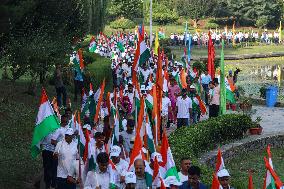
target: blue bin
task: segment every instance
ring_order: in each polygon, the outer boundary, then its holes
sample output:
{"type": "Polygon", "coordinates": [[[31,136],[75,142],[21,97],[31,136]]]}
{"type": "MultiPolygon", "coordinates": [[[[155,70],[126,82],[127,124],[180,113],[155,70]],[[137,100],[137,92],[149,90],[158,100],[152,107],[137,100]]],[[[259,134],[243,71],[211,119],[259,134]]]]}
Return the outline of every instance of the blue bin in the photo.
{"type": "Polygon", "coordinates": [[[278,89],[278,88],[274,86],[271,86],[267,88],[266,91],[266,103],[267,107],[274,107],[277,101],[278,89]]]}

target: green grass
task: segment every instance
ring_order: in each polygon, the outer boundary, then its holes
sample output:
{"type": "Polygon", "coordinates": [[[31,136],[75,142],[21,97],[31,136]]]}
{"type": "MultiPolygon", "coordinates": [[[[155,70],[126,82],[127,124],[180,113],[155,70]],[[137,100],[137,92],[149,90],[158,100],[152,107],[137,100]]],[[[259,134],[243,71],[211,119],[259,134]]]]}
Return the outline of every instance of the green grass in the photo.
{"type": "MultiPolygon", "coordinates": [[[[282,45],[276,46],[278,45],[265,45],[261,46],[255,46],[235,48],[226,48],[225,47],[224,52],[226,58],[226,55],[234,55],[251,54],[255,54],[260,53],[258,54],[273,52],[283,52],[284,50],[284,46],[282,45]]],[[[208,55],[208,51],[207,48],[201,48],[193,47],[193,49],[191,51],[192,58],[193,57],[207,56],[208,55]]],[[[183,55],[184,51],[183,46],[181,47],[175,47],[171,48],[173,54],[175,54],[177,58],[181,57],[183,55]]],[[[215,48],[215,53],[216,55],[220,55],[221,51],[221,49],[219,48],[215,48]]]]}
{"type": "MultiPolygon", "coordinates": [[[[266,171],[264,162],[263,158],[268,155],[266,155],[265,151],[260,151],[262,152],[251,152],[247,154],[243,154],[237,157],[232,160],[227,164],[225,164],[231,175],[232,179],[232,186],[236,188],[241,188],[239,189],[247,188],[248,180],[248,170],[252,170],[253,174],[254,188],[258,188],[256,189],[262,188],[266,171]]],[[[277,149],[272,149],[271,148],[273,165],[275,170],[282,181],[284,180],[284,160],[283,162],[284,154],[284,148],[275,148],[277,149]]]]}

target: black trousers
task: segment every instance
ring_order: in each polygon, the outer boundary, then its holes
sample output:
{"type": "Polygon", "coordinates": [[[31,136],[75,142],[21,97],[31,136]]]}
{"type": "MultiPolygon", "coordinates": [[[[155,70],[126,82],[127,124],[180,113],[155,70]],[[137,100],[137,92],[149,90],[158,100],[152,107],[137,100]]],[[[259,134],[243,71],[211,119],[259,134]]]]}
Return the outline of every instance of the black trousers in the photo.
{"type": "Polygon", "coordinates": [[[189,119],[187,118],[177,118],[177,128],[179,128],[183,126],[189,126],[189,119]]]}
{"type": "Polygon", "coordinates": [[[47,150],[43,150],[42,153],[43,164],[44,172],[44,180],[46,187],[46,188],[50,188],[50,186],[55,187],[56,182],[57,170],[57,159],[56,161],[53,157],[53,152],[47,150]]]}
{"type": "Polygon", "coordinates": [[[72,184],[67,182],[67,178],[63,178],[57,177],[57,185],[56,189],[76,189],[76,184],[72,184]]]}
{"type": "Polygon", "coordinates": [[[74,81],[74,101],[78,101],[77,100],[78,93],[82,98],[81,92],[82,94],[82,90],[84,86],[84,82],[83,81],[75,80],[74,81]]]}
{"type": "Polygon", "coordinates": [[[203,90],[204,88],[205,98],[205,104],[208,105],[208,96],[209,88],[208,84],[202,84],[203,90]]]}
{"type": "Polygon", "coordinates": [[[213,105],[209,105],[209,118],[214,117],[218,117],[219,113],[219,105],[211,104],[213,105]]]}
{"type": "Polygon", "coordinates": [[[61,107],[63,105],[65,107],[66,107],[66,103],[67,95],[66,90],[64,86],[60,87],[56,87],[57,101],[59,107],[61,107]]]}

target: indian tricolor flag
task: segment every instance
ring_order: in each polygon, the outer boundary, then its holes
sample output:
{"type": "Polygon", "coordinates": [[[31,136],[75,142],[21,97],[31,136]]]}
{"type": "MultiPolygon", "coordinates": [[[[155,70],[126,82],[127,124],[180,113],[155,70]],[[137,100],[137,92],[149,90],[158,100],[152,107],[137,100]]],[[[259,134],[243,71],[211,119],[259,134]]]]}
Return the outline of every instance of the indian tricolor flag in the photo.
{"type": "Polygon", "coordinates": [[[175,176],[178,181],[180,181],[173,157],[168,141],[167,137],[165,132],[163,132],[162,142],[161,149],[161,154],[163,162],[161,163],[160,164],[160,165],[162,168],[161,174],[164,179],[170,176],[175,176]]]}
{"type": "Polygon", "coordinates": [[[234,91],[235,91],[235,87],[234,83],[230,80],[229,81],[226,77],[225,79],[226,91],[226,101],[227,99],[230,103],[235,104],[236,102],[234,91]]]}
{"type": "Polygon", "coordinates": [[[79,49],[77,52],[76,56],[73,60],[73,61],[76,71],[80,71],[78,70],[82,71],[84,68],[85,67],[83,59],[83,53],[82,49],[79,49]]]}
{"type": "MultiPolygon", "coordinates": [[[[266,172],[265,182],[264,180],[264,182],[263,189],[276,189],[275,183],[273,178],[270,172],[269,171],[268,169],[266,172]]],[[[271,167],[273,170],[272,157],[270,149],[270,145],[268,145],[267,148],[268,160],[271,167]]]]}
{"type": "Polygon", "coordinates": [[[146,115],[146,130],[147,142],[148,150],[149,150],[151,154],[155,152],[156,151],[154,141],[152,130],[152,128],[150,124],[148,115],[146,115]]]}
{"type": "Polygon", "coordinates": [[[141,66],[151,57],[150,51],[146,44],[144,40],[140,40],[138,43],[138,45],[136,49],[134,61],[132,70],[133,69],[137,74],[138,66],[138,65],[141,66]]]}
{"type": "Polygon", "coordinates": [[[102,101],[103,99],[104,92],[105,86],[105,79],[104,79],[99,90],[97,91],[94,97],[96,98],[96,96],[98,97],[96,109],[94,120],[94,122],[95,124],[98,120],[100,110],[102,101]]]}
{"type": "MultiPolygon", "coordinates": [[[[275,182],[276,189],[284,189],[284,186],[282,182],[279,177],[273,169],[270,164],[266,157],[264,157],[265,165],[265,166],[267,170],[268,171],[269,171],[273,178],[275,182]]],[[[268,185],[269,186],[268,188],[273,188],[271,185],[271,187],[268,185]]]]}
{"type": "Polygon", "coordinates": [[[225,169],[225,166],[224,161],[222,155],[222,153],[220,149],[218,149],[218,151],[216,159],[216,164],[215,171],[216,173],[223,169],[225,169]]]}
{"type": "Polygon", "coordinates": [[[157,157],[154,158],[154,161],[153,170],[154,168],[153,172],[153,176],[152,187],[155,188],[160,187],[161,185],[161,179],[160,181],[161,176],[160,171],[160,167],[158,162],[157,157]]]}
{"type": "Polygon", "coordinates": [[[42,89],[41,99],[40,101],[40,105],[36,120],[36,124],[34,130],[31,147],[31,154],[34,159],[40,152],[41,151],[40,146],[40,142],[48,135],[60,127],[59,121],[58,120],[48,99],[45,89],[42,89]]]}
{"type": "Polygon", "coordinates": [[[180,73],[175,75],[174,77],[177,82],[177,83],[181,90],[182,89],[187,88],[186,78],[186,74],[184,69],[182,69],[180,73]]]}
{"type": "Polygon", "coordinates": [[[90,41],[89,48],[89,52],[95,52],[97,47],[96,44],[94,36],[93,35],[90,41]]]}
{"type": "Polygon", "coordinates": [[[118,110],[116,110],[116,114],[114,118],[114,123],[112,135],[112,141],[111,146],[118,145],[119,141],[119,115],[118,110]]]}
{"type": "Polygon", "coordinates": [[[212,182],[211,189],[223,189],[218,179],[218,178],[214,172],[212,182]]]}

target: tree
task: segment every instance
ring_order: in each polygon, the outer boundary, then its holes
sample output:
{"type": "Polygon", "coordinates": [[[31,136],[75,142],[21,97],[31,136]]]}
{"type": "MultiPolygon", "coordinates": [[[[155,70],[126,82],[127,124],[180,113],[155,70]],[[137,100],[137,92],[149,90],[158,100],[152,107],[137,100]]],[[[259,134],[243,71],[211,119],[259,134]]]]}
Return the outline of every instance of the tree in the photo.
{"type": "Polygon", "coordinates": [[[104,27],[105,20],[107,9],[108,0],[85,0],[84,6],[87,7],[88,11],[88,33],[97,34],[102,31],[103,31],[104,27]]]}
{"type": "Polygon", "coordinates": [[[114,20],[117,18],[123,17],[129,19],[138,18],[142,18],[143,16],[143,1],[141,0],[110,0],[110,2],[107,10],[110,20],[114,20]]]}
{"type": "Polygon", "coordinates": [[[242,23],[246,21],[250,21],[255,24],[258,19],[258,25],[259,23],[266,24],[262,26],[264,26],[273,27],[277,25],[281,17],[282,11],[283,2],[281,2],[278,0],[268,0],[270,1],[264,0],[228,0],[228,7],[230,11],[235,18],[237,22],[242,23]]]}

